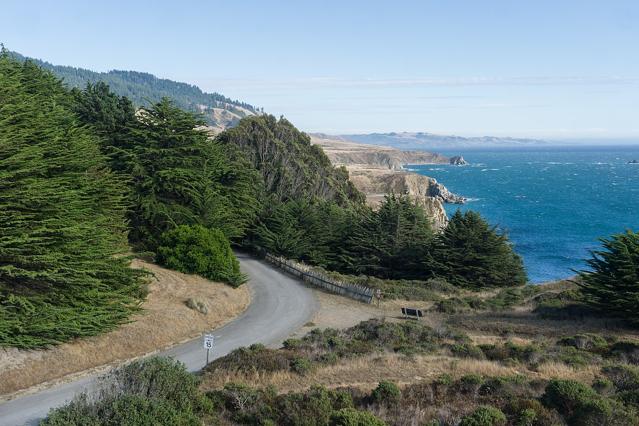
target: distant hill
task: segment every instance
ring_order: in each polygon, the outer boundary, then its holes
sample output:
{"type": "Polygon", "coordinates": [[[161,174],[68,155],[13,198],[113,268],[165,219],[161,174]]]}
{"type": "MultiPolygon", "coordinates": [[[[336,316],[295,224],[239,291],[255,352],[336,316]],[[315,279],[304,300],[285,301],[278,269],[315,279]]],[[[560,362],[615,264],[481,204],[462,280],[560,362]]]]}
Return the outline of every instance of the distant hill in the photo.
{"type": "Polygon", "coordinates": [[[483,136],[485,137],[467,137],[440,135],[422,132],[393,132],[391,133],[381,133],[361,134],[339,135],[343,139],[365,144],[389,146],[395,148],[403,150],[451,150],[508,147],[531,147],[548,145],[548,142],[542,140],[518,138],[483,136]]]}
{"type": "Polygon", "coordinates": [[[100,81],[107,83],[114,92],[121,96],[127,96],[137,107],[157,102],[163,97],[170,97],[183,109],[202,113],[210,125],[222,129],[235,125],[240,119],[260,112],[257,108],[249,104],[228,98],[218,93],[206,93],[194,85],[160,78],[148,73],[133,71],[114,70],[107,72],[96,72],[86,69],[67,66],[55,65],[38,59],[28,58],[16,52],[11,52],[12,56],[21,61],[28,59],[32,60],[42,67],[49,70],[62,79],[69,88],[84,88],[87,83],[94,83],[100,81]]]}

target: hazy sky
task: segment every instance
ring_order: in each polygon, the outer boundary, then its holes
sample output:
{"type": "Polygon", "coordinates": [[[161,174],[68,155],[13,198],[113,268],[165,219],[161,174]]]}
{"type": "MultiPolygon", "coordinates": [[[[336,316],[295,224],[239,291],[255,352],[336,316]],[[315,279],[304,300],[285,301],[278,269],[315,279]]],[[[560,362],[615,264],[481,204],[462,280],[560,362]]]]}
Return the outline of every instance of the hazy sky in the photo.
{"type": "Polygon", "coordinates": [[[598,0],[506,1],[475,0],[401,1],[133,1],[47,1],[3,0],[0,4],[0,40],[10,49],[54,63],[90,68],[94,70],[127,69],[150,72],[158,76],[188,82],[261,107],[276,115],[283,114],[303,130],[336,133],[386,131],[423,131],[467,135],[502,135],[556,138],[639,138],[639,1],[598,0]]]}

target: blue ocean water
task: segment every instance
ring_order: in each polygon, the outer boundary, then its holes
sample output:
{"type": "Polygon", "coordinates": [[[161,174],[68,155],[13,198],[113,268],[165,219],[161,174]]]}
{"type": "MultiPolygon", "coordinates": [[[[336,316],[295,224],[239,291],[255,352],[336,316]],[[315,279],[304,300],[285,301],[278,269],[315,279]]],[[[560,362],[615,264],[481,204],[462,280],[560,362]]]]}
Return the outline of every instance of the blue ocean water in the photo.
{"type": "Polygon", "coordinates": [[[446,205],[449,215],[459,208],[463,210],[472,209],[478,211],[491,223],[507,231],[517,251],[523,258],[530,280],[535,283],[562,278],[574,275],[573,269],[585,269],[583,260],[589,256],[589,250],[599,247],[598,239],[628,229],[639,231],[639,164],[628,164],[629,160],[639,159],[639,146],[621,147],[546,148],[542,150],[519,150],[469,151],[462,154],[470,166],[431,165],[409,166],[410,170],[435,178],[450,190],[470,199],[466,205],[446,205]]]}

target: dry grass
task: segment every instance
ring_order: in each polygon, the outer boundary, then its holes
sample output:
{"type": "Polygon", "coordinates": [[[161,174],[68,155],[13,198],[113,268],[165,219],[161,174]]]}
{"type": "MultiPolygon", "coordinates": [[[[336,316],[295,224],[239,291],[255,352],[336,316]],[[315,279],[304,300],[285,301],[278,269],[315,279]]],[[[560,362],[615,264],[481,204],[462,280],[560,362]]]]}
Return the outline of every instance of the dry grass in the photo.
{"type": "Polygon", "coordinates": [[[13,349],[0,350],[0,395],[5,395],[40,384],[58,380],[108,364],[114,364],[163,349],[197,336],[203,332],[220,326],[229,321],[245,310],[250,300],[249,291],[245,286],[235,289],[220,283],[211,282],[201,277],[168,270],[136,259],[132,266],[148,269],[155,275],[149,285],[149,295],[142,306],[144,311],[133,318],[131,322],[107,334],[63,344],[46,350],[24,351],[13,349]],[[187,307],[184,302],[190,298],[196,298],[208,304],[208,314],[204,315],[187,307]]]}
{"type": "Polygon", "coordinates": [[[402,385],[422,382],[430,382],[443,374],[450,374],[455,380],[467,374],[478,374],[486,377],[524,375],[531,378],[545,379],[558,378],[592,382],[599,369],[596,365],[582,368],[575,368],[559,363],[549,363],[543,364],[533,371],[528,369],[524,365],[508,366],[496,361],[470,359],[436,355],[405,356],[397,354],[385,353],[340,360],[338,364],[321,367],[304,376],[290,371],[244,373],[233,371],[219,371],[205,375],[201,386],[203,390],[219,389],[228,383],[245,383],[255,387],[275,386],[280,392],[302,391],[317,383],[332,388],[351,386],[367,390],[374,388],[382,380],[389,380],[402,385]]]}

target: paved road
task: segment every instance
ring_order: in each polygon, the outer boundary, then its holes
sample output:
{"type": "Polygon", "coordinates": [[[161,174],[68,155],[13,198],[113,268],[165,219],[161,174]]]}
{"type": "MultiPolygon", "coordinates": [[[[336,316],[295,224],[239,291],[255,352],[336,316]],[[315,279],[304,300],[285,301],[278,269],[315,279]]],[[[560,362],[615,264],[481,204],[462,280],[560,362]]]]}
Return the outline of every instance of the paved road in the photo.
{"type": "MultiPolygon", "coordinates": [[[[268,264],[240,254],[239,257],[243,271],[250,275],[249,286],[252,293],[252,301],[247,310],[239,317],[213,333],[218,338],[211,354],[212,359],[225,355],[236,348],[254,343],[263,343],[267,345],[276,345],[309,320],[317,309],[317,301],[312,292],[294,279],[273,268],[268,264]]],[[[96,377],[91,376],[0,404],[0,426],[36,425],[48,412],[50,408],[62,405],[84,390],[90,389],[96,377]]],[[[170,356],[185,363],[189,371],[199,371],[206,363],[206,352],[203,348],[201,339],[196,339],[161,353],[160,355],[170,356]]]]}

